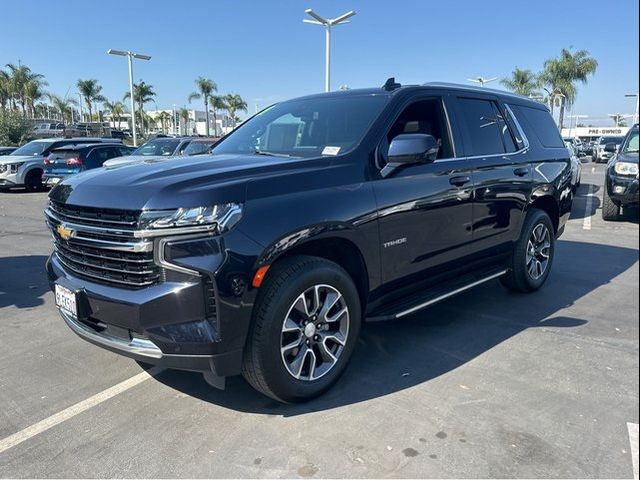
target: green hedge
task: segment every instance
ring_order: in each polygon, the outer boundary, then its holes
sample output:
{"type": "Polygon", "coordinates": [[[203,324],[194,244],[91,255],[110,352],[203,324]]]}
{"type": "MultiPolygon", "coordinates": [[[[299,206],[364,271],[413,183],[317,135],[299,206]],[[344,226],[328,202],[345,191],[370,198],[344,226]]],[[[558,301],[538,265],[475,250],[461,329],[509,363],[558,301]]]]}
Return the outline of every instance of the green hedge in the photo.
{"type": "Polygon", "coordinates": [[[31,132],[31,123],[19,112],[0,109],[0,145],[5,146],[20,145],[26,141],[27,141],[31,132]]]}

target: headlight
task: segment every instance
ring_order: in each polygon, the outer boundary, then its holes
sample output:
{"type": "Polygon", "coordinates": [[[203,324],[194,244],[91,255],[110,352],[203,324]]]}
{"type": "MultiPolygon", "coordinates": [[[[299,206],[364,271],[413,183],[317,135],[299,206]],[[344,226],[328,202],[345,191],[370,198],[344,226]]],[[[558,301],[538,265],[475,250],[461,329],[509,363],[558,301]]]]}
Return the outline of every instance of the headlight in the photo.
{"type": "Polygon", "coordinates": [[[230,229],[242,218],[242,204],[234,203],[227,203],[208,207],[181,208],[174,210],[152,210],[143,212],[140,217],[139,227],[143,232],[135,232],[140,236],[155,236],[174,233],[209,232],[222,233],[230,229]]]}
{"type": "Polygon", "coordinates": [[[614,170],[617,174],[624,175],[630,175],[628,176],[638,175],[639,170],[639,166],[635,163],[623,162],[616,162],[614,165],[614,170]]]}
{"type": "Polygon", "coordinates": [[[7,164],[6,166],[10,172],[11,173],[17,173],[18,169],[23,166],[25,162],[17,162],[19,163],[15,163],[7,164]]]}

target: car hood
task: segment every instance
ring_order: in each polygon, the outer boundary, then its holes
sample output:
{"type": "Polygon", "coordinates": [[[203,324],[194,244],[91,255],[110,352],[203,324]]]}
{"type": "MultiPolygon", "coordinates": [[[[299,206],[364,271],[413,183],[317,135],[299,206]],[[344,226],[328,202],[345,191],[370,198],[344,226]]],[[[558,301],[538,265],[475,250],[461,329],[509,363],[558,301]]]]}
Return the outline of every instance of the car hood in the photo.
{"type": "Polygon", "coordinates": [[[639,163],[639,154],[637,153],[618,153],[615,159],[616,162],[618,162],[639,163]]]}
{"type": "Polygon", "coordinates": [[[7,155],[5,156],[0,156],[0,164],[11,164],[20,162],[33,161],[40,162],[44,159],[40,156],[36,156],[28,155],[30,156],[14,155],[7,155]]]}
{"type": "Polygon", "coordinates": [[[249,155],[217,155],[213,156],[185,157],[171,157],[171,161],[160,160],[124,165],[117,168],[102,168],[90,170],[68,178],[53,188],[48,196],[53,200],[80,206],[134,210],[149,209],[172,209],[182,207],[206,206],[230,202],[244,202],[246,195],[247,184],[253,178],[267,175],[282,174],[294,169],[299,170],[302,162],[284,158],[249,155]]]}
{"type": "Polygon", "coordinates": [[[128,156],[116,157],[108,160],[103,163],[103,167],[113,167],[136,163],[141,163],[147,161],[152,161],[160,159],[167,159],[172,157],[166,156],[162,156],[137,155],[133,156],[128,156]]]}

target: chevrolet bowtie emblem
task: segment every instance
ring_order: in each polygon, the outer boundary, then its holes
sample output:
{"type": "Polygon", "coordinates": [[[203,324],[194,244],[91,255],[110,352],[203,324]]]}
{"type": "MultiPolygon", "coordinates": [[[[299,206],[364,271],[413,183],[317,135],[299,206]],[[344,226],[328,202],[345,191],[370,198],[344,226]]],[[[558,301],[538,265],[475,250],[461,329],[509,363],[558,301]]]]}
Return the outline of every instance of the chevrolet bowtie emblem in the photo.
{"type": "Polygon", "coordinates": [[[67,240],[71,238],[75,235],[75,231],[67,227],[63,224],[59,224],[56,228],[57,233],[58,233],[63,240],[67,240]]]}

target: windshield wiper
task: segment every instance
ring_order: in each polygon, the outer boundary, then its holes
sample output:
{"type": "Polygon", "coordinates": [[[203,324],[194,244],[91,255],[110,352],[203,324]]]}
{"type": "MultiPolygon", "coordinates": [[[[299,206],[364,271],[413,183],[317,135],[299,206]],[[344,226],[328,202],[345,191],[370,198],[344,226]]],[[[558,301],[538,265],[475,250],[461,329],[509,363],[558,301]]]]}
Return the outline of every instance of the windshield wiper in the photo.
{"type": "Polygon", "coordinates": [[[261,150],[256,149],[254,152],[255,155],[260,155],[278,157],[288,158],[292,158],[292,155],[282,153],[278,153],[261,150]]]}

